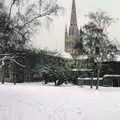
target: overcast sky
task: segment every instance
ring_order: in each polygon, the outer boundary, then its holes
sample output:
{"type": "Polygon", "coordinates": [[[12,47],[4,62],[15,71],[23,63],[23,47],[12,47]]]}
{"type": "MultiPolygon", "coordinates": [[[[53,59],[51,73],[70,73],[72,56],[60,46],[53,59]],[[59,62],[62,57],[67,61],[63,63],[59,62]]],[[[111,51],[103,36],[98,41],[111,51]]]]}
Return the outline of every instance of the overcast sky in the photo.
{"type": "MultiPolygon", "coordinates": [[[[64,50],[64,39],[65,23],[69,27],[70,16],[72,0],[58,0],[59,4],[63,6],[65,10],[64,13],[57,17],[54,17],[54,19],[52,23],[51,24],[49,29],[47,29],[47,27],[45,23],[40,27],[40,29],[35,35],[32,39],[33,39],[33,45],[38,48],[44,48],[54,50],[56,49],[62,51],[64,50]]],[[[83,24],[87,22],[85,15],[90,11],[96,12],[95,11],[98,9],[100,9],[106,12],[108,12],[108,14],[116,18],[120,18],[120,1],[118,0],[76,0],[77,17],[78,21],[78,27],[80,28],[83,24]]],[[[120,22],[119,20],[116,24],[112,25],[110,29],[109,30],[110,34],[120,42],[120,22]]],[[[114,41],[115,43],[117,42],[115,41],[114,41]]]]}

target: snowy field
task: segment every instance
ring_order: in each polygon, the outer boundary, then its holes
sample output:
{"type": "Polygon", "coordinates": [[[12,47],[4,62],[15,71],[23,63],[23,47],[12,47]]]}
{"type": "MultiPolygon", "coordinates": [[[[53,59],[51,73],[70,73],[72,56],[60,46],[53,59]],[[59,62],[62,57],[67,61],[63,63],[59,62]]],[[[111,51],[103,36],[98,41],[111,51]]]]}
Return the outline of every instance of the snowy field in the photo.
{"type": "Polygon", "coordinates": [[[13,84],[9,84],[1,85],[0,83],[0,120],[120,120],[120,88],[100,88],[100,90],[90,89],[89,87],[85,87],[81,88],[82,87],[70,85],[66,86],[55,87],[51,85],[52,86],[43,86],[39,83],[24,83],[22,84],[17,84],[15,87],[13,84]]]}

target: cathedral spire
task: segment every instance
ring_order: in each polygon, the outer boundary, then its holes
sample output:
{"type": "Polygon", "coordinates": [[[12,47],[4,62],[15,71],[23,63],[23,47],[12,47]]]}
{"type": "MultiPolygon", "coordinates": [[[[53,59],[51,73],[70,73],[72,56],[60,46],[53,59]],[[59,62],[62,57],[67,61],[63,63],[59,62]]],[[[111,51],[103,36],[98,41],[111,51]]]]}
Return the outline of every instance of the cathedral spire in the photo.
{"type": "Polygon", "coordinates": [[[68,34],[67,29],[67,25],[65,25],[65,38],[66,38],[68,34]]]}
{"type": "Polygon", "coordinates": [[[72,36],[77,36],[79,34],[78,31],[77,20],[76,11],[76,7],[75,0],[73,0],[72,4],[71,17],[70,25],[69,30],[69,35],[72,36]]]}

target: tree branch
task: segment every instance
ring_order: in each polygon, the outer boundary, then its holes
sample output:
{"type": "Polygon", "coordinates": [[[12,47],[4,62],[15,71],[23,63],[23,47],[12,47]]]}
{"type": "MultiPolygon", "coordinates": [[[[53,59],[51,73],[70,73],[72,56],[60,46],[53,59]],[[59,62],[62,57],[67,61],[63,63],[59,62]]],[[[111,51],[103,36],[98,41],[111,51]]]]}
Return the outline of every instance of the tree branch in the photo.
{"type": "Polygon", "coordinates": [[[10,19],[12,10],[13,5],[15,4],[16,0],[13,0],[13,1],[10,7],[9,15],[9,19],[10,19]]]}
{"type": "Polygon", "coordinates": [[[20,64],[22,63],[17,62],[15,59],[11,59],[11,60],[21,67],[25,68],[27,66],[20,64]]]}

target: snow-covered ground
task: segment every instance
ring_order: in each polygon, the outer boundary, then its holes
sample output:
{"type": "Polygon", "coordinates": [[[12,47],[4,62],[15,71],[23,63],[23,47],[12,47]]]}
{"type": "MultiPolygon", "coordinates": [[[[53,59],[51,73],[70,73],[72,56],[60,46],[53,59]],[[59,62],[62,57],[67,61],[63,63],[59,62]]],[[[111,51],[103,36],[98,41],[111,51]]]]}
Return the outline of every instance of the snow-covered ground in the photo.
{"type": "Polygon", "coordinates": [[[120,120],[120,88],[100,88],[99,90],[91,89],[87,87],[86,86],[82,88],[78,86],[74,86],[70,85],[66,86],[55,87],[51,85],[52,86],[43,86],[39,83],[25,83],[23,84],[18,84],[14,86],[13,84],[9,84],[1,85],[0,83],[0,120],[120,120]]]}

